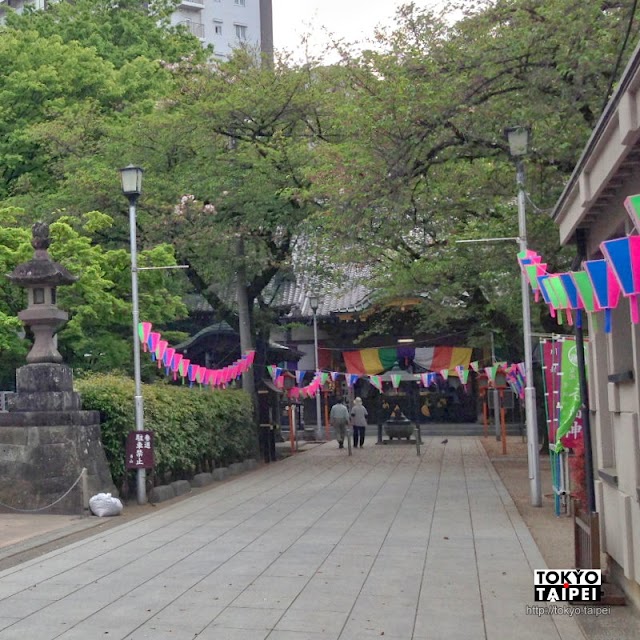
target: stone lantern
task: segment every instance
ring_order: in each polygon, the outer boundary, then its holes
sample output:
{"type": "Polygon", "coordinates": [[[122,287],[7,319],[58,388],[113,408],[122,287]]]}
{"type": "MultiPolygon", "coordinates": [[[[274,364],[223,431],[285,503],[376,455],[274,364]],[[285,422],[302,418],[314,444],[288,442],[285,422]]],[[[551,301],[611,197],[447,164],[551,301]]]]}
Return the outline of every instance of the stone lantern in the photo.
{"type": "Polygon", "coordinates": [[[9,412],[0,413],[0,502],[17,509],[38,510],[54,513],[83,513],[87,508],[88,496],[98,492],[116,493],[101,440],[99,411],[83,411],[80,395],[74,391],[72,369],[62,361],[54,340],[55,332],[68,320],[68,314],[56,306],[56,286],[72,284],[77,278],[49,257],[47,250],[49,245],[48,224],[36,223],[33,227],[32,245],[35,251],[32,259],[19,265],[7,276],[12,283],[28,289],[28,307],[17,315],[34,334],[34,344],[26,358],[27,364],[16,370],[16,392],[8,399],[9,412]],[[78,483],[81,473],[84,477],[84,483],[78,483]]]}
{"type": "Polygon", "coordinates": [[[35,223],[33,227],[33,235],[31,243],[35,251],[33,259],[19,265],[7,277],[13,284],[26,288],[28,295],[28,308],[18,313],[18,317],[34,334],[34,343],[26,359],[28,364],[41,363],[62,363],[62,357],[57,350],[54,339],[54,333],[68,320],[68,314],[56,306],[56,286],[71,284],[77,280],[65,267],[51,260],[47,250],[50,243],[47,223],[35,223]]]}

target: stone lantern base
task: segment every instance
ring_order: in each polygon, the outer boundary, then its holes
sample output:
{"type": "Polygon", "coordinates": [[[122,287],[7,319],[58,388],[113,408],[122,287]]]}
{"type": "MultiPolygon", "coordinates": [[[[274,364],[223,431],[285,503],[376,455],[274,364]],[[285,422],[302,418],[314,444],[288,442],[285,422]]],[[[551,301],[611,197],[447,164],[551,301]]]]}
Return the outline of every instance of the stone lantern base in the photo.
{"type": "MultiPolygon", "coordinates": [[[[103,492],[116,493],[100,438],[100,424],[99,411],[82,411],[79,394],[74,392],[71,369],[66,364],[40,363],[23,366],[16,373],[17,393],[11,397],[8,413],[0,413],[0,501],[15,508],[29,510],[38,509],[59,499],[75,483],[83,468],[87,468],[88,496],[103,492]]],[[[81,481],[65,498],[42,513],[79,514],[85,510],[81,481]]]]}

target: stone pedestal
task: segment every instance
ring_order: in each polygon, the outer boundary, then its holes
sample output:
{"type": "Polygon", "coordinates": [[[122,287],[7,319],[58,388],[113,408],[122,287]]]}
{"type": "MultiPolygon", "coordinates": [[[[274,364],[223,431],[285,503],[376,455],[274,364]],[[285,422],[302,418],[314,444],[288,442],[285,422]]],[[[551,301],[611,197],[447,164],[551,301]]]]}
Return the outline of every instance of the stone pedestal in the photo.
{"type": "MultiPolygon", "coordinates": [[[[99,411],[82,411],[80,397],[73,389],[72,372],[66,365],[51,363],[28,364],[18,370],[16,376],[16,393],[11,398],[8,413],[0,413],[0,501],[19,509],[37,509],[58,500],[76,481],[83,467],[87,469],[88,489],[89,496],[102,492],[116,493],[100,438],[100,424],[99,411]]],[[[82,485],[81,481],[66,497],[42,513],[74,514],[83,512],[82,485]]]]}

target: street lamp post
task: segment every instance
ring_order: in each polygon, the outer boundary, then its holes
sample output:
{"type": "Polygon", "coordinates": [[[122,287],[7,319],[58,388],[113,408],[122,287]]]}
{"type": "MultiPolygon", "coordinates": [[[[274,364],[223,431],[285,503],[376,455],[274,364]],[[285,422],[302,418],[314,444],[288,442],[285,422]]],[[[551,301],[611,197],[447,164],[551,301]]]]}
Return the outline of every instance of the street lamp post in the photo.
{"type": "MultiPolygon", "coordinates": [[[[540,475],[538,429],[537,422],[536,397],[533,374],[529,288],[525,273],[521,271],[522,310],[526,384],[525,389],[525,403],[530,489],[531,505],[538,507],[542,505],[540,475]]],[[[523,157],[527,154],[530,132],[530,127],[517,126],[505,129],[505,135],[509,143],[510,155],[516,161],[518,194],[518,208],[519,242],[521,252],[525,252],[527,248],[526,213],[525,206],[525,173],[523,157]]]]}
{"type": "MultiPolygon", "coordinates": [[[[316,374],[319,370],[318,338],[317,315],[317,311],[319,307],[319,296],[315,293],[311,293],[309,296],[309,303],[312,310],[313,316],[314,346],[314,361],[316,374]]],[[[317,424],[316,429],[318,436],[321,432],[322,422],[321,395],[319,390],[315,395],[316,403],[316,420],[317,424]]]]}
{"type": "MultiPolygon", "coordinates": [[[[143,169],[132,164],[120,170],[122,191],[129,201],[129,214],[132,292],[133,338],[134,352],[134,370],[135,392],[134,398],[135,416],[135,428],[136,432],[143,431],[144,418],[143,413],[143,401],[141,383],[140,346],[138,330],[139,322],[138,277],[137,256],[136,223],[136,204],[141,191],[143,169]]],[[[137,504],[143,504],[147,503],[146,488],[146,470],[142,468],[137,468],[137,504]]]]}

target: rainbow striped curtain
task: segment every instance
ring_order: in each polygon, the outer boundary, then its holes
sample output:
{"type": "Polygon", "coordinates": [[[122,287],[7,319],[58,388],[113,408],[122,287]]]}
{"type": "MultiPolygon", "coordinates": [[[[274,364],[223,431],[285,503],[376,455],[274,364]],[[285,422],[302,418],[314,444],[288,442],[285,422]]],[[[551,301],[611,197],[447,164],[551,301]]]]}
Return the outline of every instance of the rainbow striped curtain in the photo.
{"type": "MultiPolygon", "coordinates": [[[[347,372],[363,375],[375,375],[391,369],[402,358],[409,355],[409,350],[405,347],[401,348],[364,349],[355,351],[343,351],[343,356],[347,372]]],[[[415,352],[411,350],[411,356],[418,365],[430,371],[440,371],[445,369],[454,370],[456,366],[468,367],[472,353],[472,348],[460,347],[437,346],[437,347],[416,348],[415,352]]]]}
{"type": "Polygon", "coordinates": [[[468,368],[472,353],[472,348],[461,347],[437,346],[433,347],[416,348],[414,360],[417,364],[426,369],[432,371],[439,371],[445,369],[454,370],[458,366],[463,366],[468,368]]]}
{"type": "Polygon", "coordinates": [[[355,373],[363,375],[375,375],[393,367],[397,360],[398,356],[397,348],[388,348],[378,349],[371,348],[355,351],[343,352],[347,373],[355,373]]]}

